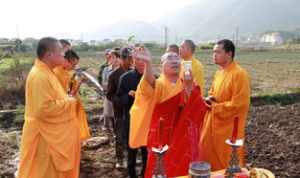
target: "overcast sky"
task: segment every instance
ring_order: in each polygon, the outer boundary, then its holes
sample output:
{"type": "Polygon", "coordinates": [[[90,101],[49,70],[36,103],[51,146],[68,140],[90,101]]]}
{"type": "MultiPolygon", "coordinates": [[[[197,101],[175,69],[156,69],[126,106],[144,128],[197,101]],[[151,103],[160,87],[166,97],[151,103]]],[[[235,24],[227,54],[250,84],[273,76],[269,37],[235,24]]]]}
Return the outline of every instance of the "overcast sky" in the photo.
{"type": "Polygon", "coordinates": [[[0,21],[0,37],[14,38],[19,36],[20,38],[31,37],[39,38],[45,36],[65,37],[70,38],[81,39],[80,34],[94,31],[98,28],[125,20],[140,20],[151,23],[155,21],[165,14],[175,11],[191,4],[198,0],[1,0],[0,21]]]}

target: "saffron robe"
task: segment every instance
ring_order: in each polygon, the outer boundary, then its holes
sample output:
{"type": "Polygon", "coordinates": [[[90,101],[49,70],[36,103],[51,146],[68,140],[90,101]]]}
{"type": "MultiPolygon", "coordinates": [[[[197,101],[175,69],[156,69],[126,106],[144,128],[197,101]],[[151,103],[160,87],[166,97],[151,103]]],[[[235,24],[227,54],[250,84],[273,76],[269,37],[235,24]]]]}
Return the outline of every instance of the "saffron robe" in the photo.
{"type": "MultiPolygon", "coordinates": [[[[250,103],[250,87],[248,73],[235,62],[232,62],[228,67],[222,70],[218,70],[215,75],[209,94],[215,97],[216,101],[212,106],[211,110],[207,112],[205,117],[199,145],[200,149],[202,152],[202,159],[210,163],[212,167],[212,170],[216,170],[225,169],[228,165],[231,153],[231,147],[225,143],[226,139],[231,139],[234,123],[234,117],[239,117],[237,139],[244,139],[245,133],[245,127],[247,115],[250,103]]],[[[244,153],[243,147],[238,152],[241,166],[243,165],[244,153]]]]}
{"type": "MultiPolygon", "coordinates": [[[[77,102],[78,100],[76,111],[77,116],[80,128],[80,139],[83,141],[89,138],[90,138],[90,132],[87,119],[87,115],[84,109],[84,107],[81,101],[80,100],[79,94],[75,97],[77,97],[77,102]]],[[[66,92],[68,91],[70,86],[69,85],[73,72],[71,71],[66,70],[62,67],[61,66],[54,69],[54,72],[59,81],[66,92]]],[[[76,83],[75,84],[76,86],[76,83]]]]}
{"type": "Polygon", "coordinates": [[[162,102],[167,100],[181,92],[183,87],[181,81],[179,80],[174,84],[167,80],[165,76],[162,73],[159,78],[155,82],[155,89],[142,77],[142,78],[137,88],[135,95],[135,99],[133,104],[130,110],[130,127],[129,146],[132,148],[138,148],[142,146],[147,146],[148,132],[149,132],[150,124],[155,105],[162,102]]]}
{"type": "Polygon", "coordinates": [[[79,177],[80,147],[79,130],[79,126],[77,121],[75,112],[77,103],[75,99],[70,99],[56,77],[52,70],[44,63],[41,60],[37,59],[28,76],[26,83],[25,121],[24,123],[21,142],[20,159],[18,174],[18,178],[75,178],[79,177]]]}

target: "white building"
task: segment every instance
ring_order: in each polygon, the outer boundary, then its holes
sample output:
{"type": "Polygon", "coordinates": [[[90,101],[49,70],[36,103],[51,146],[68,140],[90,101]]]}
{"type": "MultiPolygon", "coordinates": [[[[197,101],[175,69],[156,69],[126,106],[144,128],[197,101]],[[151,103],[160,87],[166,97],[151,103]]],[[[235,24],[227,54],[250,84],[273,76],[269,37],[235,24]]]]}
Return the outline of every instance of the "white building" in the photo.
{"type": "Polygon", "coordinates": [[[281,33],[275,32],[271,33],[264,34],[260,39],[260,42],[267,43],[269,43],[273,45],[280,45],[284,43],[284,40],[280,34],[281,33]]]}

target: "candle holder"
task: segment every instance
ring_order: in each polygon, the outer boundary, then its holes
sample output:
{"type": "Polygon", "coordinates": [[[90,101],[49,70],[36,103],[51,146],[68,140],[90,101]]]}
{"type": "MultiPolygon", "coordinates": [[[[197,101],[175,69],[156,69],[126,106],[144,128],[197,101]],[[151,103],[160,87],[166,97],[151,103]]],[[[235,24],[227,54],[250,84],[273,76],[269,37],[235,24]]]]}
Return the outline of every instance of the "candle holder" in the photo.
{"type": "Polygon", "coordinates": [[[227,138],[226,143],[231,146],[232,150],[231,158],[229,162],[229,166],[226,170],[226,174],[225,172],[226,178],[233,178],[235,173],[239,173],[242,172],[241,168],[239,166],[239,159],[237,154],[237,150],[238,148],[243,146],[243,140],[241,139],[237,140],[233,142],[229,139],[228,140],[227,138]]]}
{"type": "Polygon", "coordinates": [[[154,171],[152,177],[153,178],[167,178],[166,174],[165,173],[163,162],[163,158],[166,152],[169,148],[168,145],[163,146],[165,147],[156,148],[152,147],[151,151],[155,153],[156,159],[154,171]]]}

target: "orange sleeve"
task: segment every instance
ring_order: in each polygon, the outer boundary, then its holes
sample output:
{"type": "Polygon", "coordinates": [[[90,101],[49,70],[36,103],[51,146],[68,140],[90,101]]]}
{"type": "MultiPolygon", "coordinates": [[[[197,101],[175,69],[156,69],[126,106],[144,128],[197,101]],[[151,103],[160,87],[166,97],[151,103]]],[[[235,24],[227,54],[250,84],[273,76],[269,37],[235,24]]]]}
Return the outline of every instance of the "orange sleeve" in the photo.
{"type": "Polygon", "coordinates": [[[46,81],[42,79],[36,79],[31,85],[33,94],[34,93],[39,92],[39,94],[35,95],[34,104],[35,109],[32,109],[36,111],[35,113],[34,113],[37,118],[39,118],[43,119],[48,122],[55,123],[64,121],[67,119],[71,119],[69,118],[64,118],[64,116],[68,116],[71,117],[76,110],[76,106],[77,102],[76,99],[70,99],[66,94],[64,98],[58,99],[56,98],[55,94],[51,88],[52,87],[49,82],[46,81]]]}

